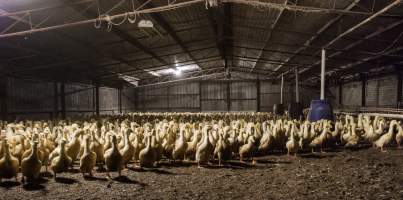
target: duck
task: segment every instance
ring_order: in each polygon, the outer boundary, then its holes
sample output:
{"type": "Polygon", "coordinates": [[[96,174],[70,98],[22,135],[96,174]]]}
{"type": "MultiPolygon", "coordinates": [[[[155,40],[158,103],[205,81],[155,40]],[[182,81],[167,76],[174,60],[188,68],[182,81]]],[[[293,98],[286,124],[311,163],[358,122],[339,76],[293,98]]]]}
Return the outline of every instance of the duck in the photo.
{"type": "Polygon", "coordinates": [[[123,166],[127,167],[127,165],[132,159],[133,158],[135,149],[130,141],[129,137],[131,132],[131,129],[126,129],[124,132],[124,145],[122,149],[121,148],[120,153],[122,156],[123,162],[123,166]]]}
{"type": "Polygon", "coordinates": [[[199,139],[200,133],[199,135],[199,130],[194,130],[194,135],[193,133],[192,140],[189,142],[187,142],[187,148],[185,154],[185,160],[189,159],[193,159],[196,151],[196,147],[198,142],[200,138],[199,139]]]}
{"type": "MultiPolygon", "coordinates": [[[[259,143],[258,152],[262,153],[266,153],[269,149],[271,144],[272,144],[273,139],[269,131],[270,131],[269,129],[265,129],[265,130],[261,138],[259,143]]],[[[276,129],[273,130],[276,131],[276,129]]]]}
{"type": "Polygon", "coordinates": [[[26,177],[28,181],[34,180],[36,180],[39,178],[41,169],[42,167],[42,162],[39,157],[38,152],[38,141],[35,141],[31,144],[32,148],[30,155],[22,160],[21,164],[22,180],[20,180],[24,183],[26,177]]]}
{"type": "Polygon", "coordinates": [[[38,154],[40,159],[42,163],[42,166],[45,166],[45,171],[48,172],[49,160],[50,151],[48,147],[45,146],[42,140],[40,140],[38,146],[38,154]]]}
{"type": "Polygon", "coordinates": [[[10,151],[9,146],[6,139],[3,139],[2,143],[3,155],[3,156],[0,160],[0,183],[1,183],[3,178],[9,179],[14,177],[17,182],[18,182],[17,175],[19,168],[19,163],[18,159],[11,155],[10,151]]]}
{"type": "Polygon", "coordinates": [[[90,139],[89,137],[85,137],[84,142],[84,151],[80,159],[80,170],[84,178],[86,172],[87,173],[91,176],[89,177],[93,177],[93,168],[95,167],[96,163],[97,156],[95,152],[91,150],[90,145],[90,139]]]}
{"type": "Polygon", "coordinates": [[[396,140],[396,142],[398,145],[399,150],[401,148],[401,144],[403,140],[403,129],[401,125],[399,124],[397,127],[398,132],[397,133],[395,138],[396,140]]]}
{"type": "Polygon", "coordinates": [[[84,133],[82,129],[78,129],[73,133],[73,137],[72,139],[66,146],[66,154],[72,159],[72,163],[71,163],[72,165],[77,158],[80,152],[81,146],[80,142],[79,137],[84,133]]]}
{"type": "Polygon", "coordinates": [[[139,156],[139,161],[140,167],[153,167],[156,159],[155,156],[157,155],[154,153],[154,149],[152,147],[152,137],[154,137],[150,134],[148,134],[145,139],[146,139],[146,144],[145,148],[140,151],[139,156]]]}
{"type": "Polygon", "coordinates": [[[299,146],[294,136],[295,128],[296,125],[293,122],[291,129],[291,131],[288,141],[286,142],[287,154],[289,157],[290,153],[294,153],[294,155],[295,157],[298,151],[299,146]]]}
{"type": "Polygon", "coordinates": [[[384,150],[384,147],[389,144],[392,140],[394,131],[394,127],[398,124],[396,120],[392,120],[389,125],[389,129],[387,133],[381,136],[378,140],[374,142],[374,146],[381,149],[382,152],[386,152],[386,150],[384,150]]]}
{"type": "Polygon", "coordinates": [[[106,150],[104,154],[105,162],[107,173],[107,177],[111,179],[110,172],[118,172],[119,177],[121,176],[121,172],[123,164],[123,160],[122,156],[119,151],[117,147],[117,139],[115,135],[112,135],[111,138],[111,147],[107,150],[106,150]]]}
{"type": "MultiPolygon", "coordinates": [[[[322,133],[318,136],[313,139],[309,145],[311,148],[313,153],[315,148],[319,147],[321,148],[321,152],[323,152],[323,145],[325,142],[327,138],[328,134],[330,134],[330,132],[326,124],[328,123],[326,123],[323,127],[322,133]]],[[[313,129],[313,128],[314,127],[310,128],[313,129]]]]}
{"type": "Polygon", "coordinates": [[[58,156],[56,156],[51,162],[51,164],[50,168],[52,169],[55,180],[58,172],[59,173],[66,172],[71,164],[72,164],[72,160],[66,153],[66,142],[65,140],[61,140],[60,145],[58,156]]]}
{"type": "Polygon", "coordinates": [[[244,159],[246,157],[252,157],[252,163],[255,164],[255,161],[253,157],[254,151],[254,146],[255,140],[253,136],[252,135],[248,137],[247,142],[246,144],[242,145],[239,149],[239,156],[240,162],[244,162],[243,158],[244,159]]]}
{"type": "Polygon", "coordinates": [[[346,141],[347,141],[345,145],[345,147],[349,148],[353,148],[357,146],[358,145],[359,137],[356,133],[356,124],[354,123],[352,123],[349,128],[350,128],[349,133],[350,133],[347,138],[346,141]]]}
{"type": "Polygon", "coordinates": [[[187,148],[187,142],[185,140],[184,135],[185,127],[181,127],[180,131],[179,132],[179,138],[175,141],[175,145],[172,153],[172,157],[175,162],[176,159],[183,158],[184,159],[187,148]]]}
{"type": "Polygon", "coordinates": [[[90,150],[94,152],[96,155],[96,163],[100,165],[101,167],[104,162],[104,147],[99,141],[95,134],[97,133],[94,131],[92,131],[91,134],[91,139],[92,141],[90,145],[90,150]]]}
{"type": "Polygon", "coordinates": [[[214,148],[209,138],[209,131],[211,128],[210,126],[207,126],[203,127],[203,140],[199,147],[197,148],[195,158],[199,168],[203,165],[207,164],[208,160],[209,161],[214,150],[214,148]]]}

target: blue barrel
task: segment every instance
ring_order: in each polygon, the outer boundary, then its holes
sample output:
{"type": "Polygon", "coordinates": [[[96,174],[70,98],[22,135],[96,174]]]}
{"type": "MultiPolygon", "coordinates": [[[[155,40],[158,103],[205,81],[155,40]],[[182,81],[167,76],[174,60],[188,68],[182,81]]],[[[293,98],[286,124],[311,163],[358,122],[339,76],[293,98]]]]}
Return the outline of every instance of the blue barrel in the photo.
{"type": "Polygon", "coordinates": [[[323,119],[333,120],[333,111],[331,106],[330,103],[325,100],[312,100],[311,102],[310,109],[308,115],[308,120],[312,122],[314,122],[323,119]]]}

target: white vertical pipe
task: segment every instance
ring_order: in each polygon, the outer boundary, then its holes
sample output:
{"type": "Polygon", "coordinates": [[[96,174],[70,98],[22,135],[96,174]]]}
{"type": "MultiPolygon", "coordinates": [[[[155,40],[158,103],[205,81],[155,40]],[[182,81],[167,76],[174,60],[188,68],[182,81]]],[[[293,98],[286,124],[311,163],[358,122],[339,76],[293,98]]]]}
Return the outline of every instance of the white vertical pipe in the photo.
{"type": "Polygon", "coordinates": [[[295,83],[296,83],[295,87],[296,103],[299,103],[299,79],[298,74],[299,76],[298,69],[295,69],[295,83]]]}
{"type": "Polygon", "coordinates": [[[281,78],[281,82],[280,93],[280,104],[283,104],[283,91],[284,81],[284,77],[282,74],[281,78]]]}
{"type": "Polygon", "coordinates": [[[326,65],[325,61],[326,53],[325,49],[322,49],[322,53],[321,70],[321,87],[320,100],[324,100],[325,98],[325,65],[326,65]]]}

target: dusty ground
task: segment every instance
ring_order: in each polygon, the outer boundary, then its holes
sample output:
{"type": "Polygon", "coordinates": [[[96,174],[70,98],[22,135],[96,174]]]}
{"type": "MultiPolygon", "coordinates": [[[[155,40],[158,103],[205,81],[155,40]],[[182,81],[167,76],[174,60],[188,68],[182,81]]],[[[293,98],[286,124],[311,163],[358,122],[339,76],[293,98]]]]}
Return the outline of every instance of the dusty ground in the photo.
{"type": "Polygon", "coordinates": [[[200,169],[193,165],[187,164],[170,165],[166,164],[157,169],[143,171],[139,170],[128,170],[123,172],[124,177],[111,182],[104,178],[105,173],[97,173],[95,179],[84,180],[79,173],[69,173],[61,174],[60,177],[65,177],[56,181],[46,176],[39,186],[23,185],[13,182],[5,182],[0,185],[0,199],[116,199],[403,199],[403,150],[390,149],[385,154],[371,148],[357,151],[341,150],[318,154],[302,154],[295,158],[284,155],[272,155],[264,157],[260,157],[257,166],[253,167],[235,162],[225,167],[212,167],[200,169]]]}

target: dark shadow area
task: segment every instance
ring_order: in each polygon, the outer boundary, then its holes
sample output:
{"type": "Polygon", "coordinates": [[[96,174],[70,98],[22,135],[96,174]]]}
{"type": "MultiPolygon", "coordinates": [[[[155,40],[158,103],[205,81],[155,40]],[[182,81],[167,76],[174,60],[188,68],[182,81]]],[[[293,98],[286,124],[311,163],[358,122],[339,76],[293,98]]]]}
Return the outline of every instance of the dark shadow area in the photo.
{"type": "Polygon", "coordinates": [[[40,175],[42,177],[53,177],[53,174],[50,172],[41,172],[40,175]]]}
{"type": "Polygon", "coordinates": [[[155,168],[144,168],[139,167],[135,168],[130,168],[131,171],[140,172],[151,172],[159,174],[168,175],[178,175],[175,173],[173,173],[169,171],[161,169],[155,168]]]}
{"type": "Polygon", "coordinates": [[[78,181],[74,179],[70,178],[60,177],[56,177],[55,180],[55,182],[66,184],[71,184],[78,183],[78,181]]]}
{"type": "Polygon", "coordinates": [[[102,165],[98,165],[98,167],[96,167],[96,172],[106,172],[106,168],[102,165]]]}
{"type": "Polygon", "coordinates": [[[11,189],[9,188],[15,187],[21,185],[21,184],[20,182],[12,181],[4,181],[0,183],[0,187],[6,188],[7,189],[11,189]]]}
{"type": "Polygon", "coordinates": [[[177,161],[173,162],[174,161],[163,161],[158,163],[158,167],[168,167],[166,168],[173,167],[190,167],[198,164],[194,163],[196,162],[188,161],[179,161],[181,162],[177,161]]]}
{"type": "Polygon", "coordinates": [[[88,176],[87,175],[83,177],[85,179],[83,180],[90,181],[108,181],[108,179],[104,177],[102,177],[88,176]]]}
{"type": "Polygon", "coordinates": [[[44,190],[45,188],[45,186],[44,186],[38,182],[30,182],[25,184],[24,183],[23,188],[28,191],[44,190]]]}
{"type": "Polygon", "coordinates": [[[80,173],[80,170],[79,169],[75,169],[73,168],[74,169],[70,169],[66,172],[73,173],[80,173]]]}
{"type": "Polygon", "coordinates": [[[303,158],[318,159],[331,158],[336,156],[334,154],[320,153],[311,153],[309,154],[301,154],[299,157],[303,158]]]}
{"type": "MultiPolygon", "coordinates": [[[[293,162],[289,161],[285,161],[275,160],[263,159],[259,159],[255,161],[257,161],[257,163],[264,164],[290,164],[293,162]]],[[[292,156],[289,158],[294,159],[294,157],[292,156]]],[[[298,158],[298,153],[297,156],[298,158]]]]}
{"type": "Polygon", "coordinates": [[[126,176],[120,176],[118,177],[112,179],[112,180],[122,183],[128,184],[132,184],[141,185],[139,186],[143,187],[147,186],[147,184],[133,180],[126,176]]]}

